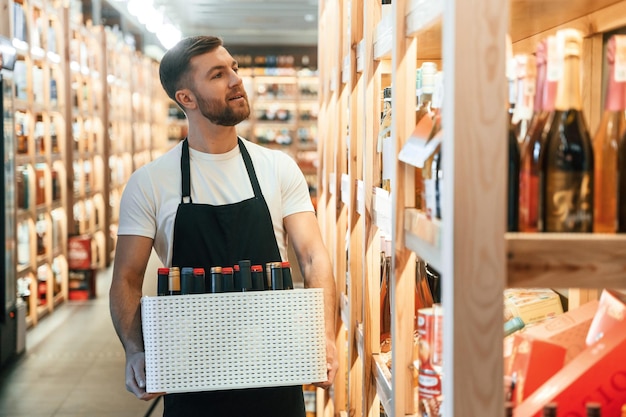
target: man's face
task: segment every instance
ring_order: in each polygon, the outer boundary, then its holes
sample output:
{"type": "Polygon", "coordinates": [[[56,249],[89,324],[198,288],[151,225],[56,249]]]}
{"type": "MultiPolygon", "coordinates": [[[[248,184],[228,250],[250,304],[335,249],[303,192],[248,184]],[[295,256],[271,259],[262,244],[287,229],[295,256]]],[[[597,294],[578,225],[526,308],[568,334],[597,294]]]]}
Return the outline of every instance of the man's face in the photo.
{"type": "Polygon", "coordinates": [[[248,118],[250,114],[250,108],[245,90],[238,74],[238,65],[225,48],[219,47],[214,51],[192,58],[191,63],[193,68],[192,73],[193,86],[189,88],[195,96],[201,114],[213,124],[225,126],[233,126],[248,118]]]}

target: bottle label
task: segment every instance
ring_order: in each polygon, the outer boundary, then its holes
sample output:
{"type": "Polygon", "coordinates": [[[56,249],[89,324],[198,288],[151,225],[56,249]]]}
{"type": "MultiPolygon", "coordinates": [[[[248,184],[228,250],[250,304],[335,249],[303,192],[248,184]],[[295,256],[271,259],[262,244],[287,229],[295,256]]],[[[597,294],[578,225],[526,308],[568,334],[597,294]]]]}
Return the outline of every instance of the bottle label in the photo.
{"type": "Polygon", "coordinates": [[[553,172],[549,174],[546,189],[546,214],[545,231],[550,232],[592,232],[593,224],[591,178],[588,172],[570,172],[553,172]]]}

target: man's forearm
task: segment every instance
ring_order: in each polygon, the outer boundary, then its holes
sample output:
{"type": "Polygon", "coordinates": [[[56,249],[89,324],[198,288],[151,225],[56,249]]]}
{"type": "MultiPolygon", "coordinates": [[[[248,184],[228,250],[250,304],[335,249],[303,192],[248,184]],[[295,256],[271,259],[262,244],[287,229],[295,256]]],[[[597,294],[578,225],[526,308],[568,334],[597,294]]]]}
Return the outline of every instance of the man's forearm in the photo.
{"type": "Polygon", "coordinates": [[[142,293],[132,289],[122,282],[111,285],[110,296],[110,308],[113,324],[117,334],[127,353],[134,352],[144,351],[141,324],[141,317],[140,302],[142,293]]]}

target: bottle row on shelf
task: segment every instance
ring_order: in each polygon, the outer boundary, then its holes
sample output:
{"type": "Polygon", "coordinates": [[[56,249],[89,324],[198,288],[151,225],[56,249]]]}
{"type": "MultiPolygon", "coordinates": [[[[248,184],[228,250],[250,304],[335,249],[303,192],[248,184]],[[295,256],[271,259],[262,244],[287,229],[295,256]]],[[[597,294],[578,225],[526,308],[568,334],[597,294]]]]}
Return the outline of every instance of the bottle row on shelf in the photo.
{"type": "MultiPolygon", "coordinates": [[[[626,35],[614,35],[608,43],[607,60],[608,77],[604,113],[595,135],[591,136],[582,109],[582,34],[574,29],[563,29],[540,42],[534,55],[511,55],[508,68],[509,100],[508,225],[508,231],[537,232],[584,232],[613,233],[626,231],[626,157],[626,83],[619,75],[624,72],[624,63],[618,58],[626,49],[626,35]]],[[[442,72],[437,73],[433,63],[427,62],[418,70],[417,79],[418,100],[415,130],[399,154],[399,159],[416,167],[416,207],[430,217],[440,219],[444,169],[441,152],[441,98],[443,93],[442,72]]],[[[383,108],[379,138],[382,188],[390,190],[389,180],[395,161],[385,154],[386,144],[391,144],[391,87],[386,87],[383,93],[383,108]]]]}

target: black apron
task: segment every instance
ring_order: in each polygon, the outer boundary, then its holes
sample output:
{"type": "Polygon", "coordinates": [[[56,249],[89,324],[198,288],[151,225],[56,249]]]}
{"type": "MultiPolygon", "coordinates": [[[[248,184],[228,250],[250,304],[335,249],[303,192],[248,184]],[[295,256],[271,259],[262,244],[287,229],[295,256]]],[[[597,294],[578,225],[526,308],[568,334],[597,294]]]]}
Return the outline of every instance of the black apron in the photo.
{"type": "MultiPolygon", "coordinates": [[[[173,254],[172,266],[185,267],[202,267],[208,272],[211,266],[233,266],[240,260],[248,259],[253,264],[264,265],[268,262],[281,260],[269,210],[261,191],[249,153],[240,138],[238,143],[254,193],[254,197],[237,203],[217,206],[205,204],[192,204],[190,188],[190,168],[188,142],[185,138],[182,147],[181,165],[182,179],[182,200],[178,207],[174,227],[173,254]]],[[[164,397],[164,417],[304,417],[305,413],[302,386],[290,386],[175,394],[169,394],[164,397]]]]}

